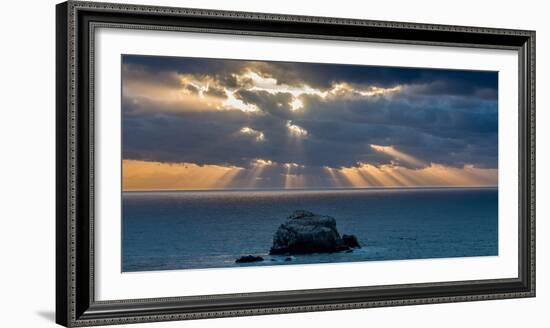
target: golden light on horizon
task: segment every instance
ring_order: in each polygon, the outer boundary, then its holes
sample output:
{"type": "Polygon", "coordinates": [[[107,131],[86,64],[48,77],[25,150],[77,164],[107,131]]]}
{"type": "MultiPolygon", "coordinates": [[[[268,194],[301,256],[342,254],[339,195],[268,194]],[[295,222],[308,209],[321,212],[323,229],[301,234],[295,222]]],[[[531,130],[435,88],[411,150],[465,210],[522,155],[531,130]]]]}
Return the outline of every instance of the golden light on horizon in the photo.
{"type": "Polygon", "coordinates": [[[391,165],[383,165],[378,167],[370,164],[361,164],[356,167],[345,167],[337,169],[328,169],[329,174],[333,180],[340,176],[346,183],[345,186],[361,188],[370,187],[419,187],[423,186],[427,187],[432,186],[496,186],[498,183],[498,169],[489,169],[477,168],[472,166],[456,167],[451,167],[443,165],[435,164],[419,169],[411,169],[403,167],[391,165]]]}
{"type": "Polygon", "coordinates": [[[203,189],[219,189],[228,187],[239,172],[244,169],[238,167],[230,166],[206,165],[200,166],[195,164],[187,163],[170,164],[166,163],[134,160],[123,160],[122,179],[122,187],[124,191],[153,190],[180,190],[203,189]]]}
{"type": "MultiPolygon", "coordinates": [[[[307,167],[296,163],[289,163],[279,164],[267,159],[255,159],[251,163],[249,168],[244,168],[232,166],[208,165],[198,165],[190,163],[169,164],[165,163],[134,160],[123,160],[123,191],[153,190],[190,190],[236,188],[253,188],[261,186],[261,182],[266,176],[282,175],[282,185],[274,186],[287,189],[298,188],[308,188],[307,181],[312,181],[319,177],[308,174],[307,167]]],[[[462,167],[452,167],[434,164],[420,169],[412,169],[391,165],[374,166],[370,164],[360,163],[358,166],[334,168],[326,166],[320,171],[326,173],[327,188],[406,187],[454,186],[455,187],[494,186],[498,185],[498,170],[477,168],[470,165],[462,167]]]]}

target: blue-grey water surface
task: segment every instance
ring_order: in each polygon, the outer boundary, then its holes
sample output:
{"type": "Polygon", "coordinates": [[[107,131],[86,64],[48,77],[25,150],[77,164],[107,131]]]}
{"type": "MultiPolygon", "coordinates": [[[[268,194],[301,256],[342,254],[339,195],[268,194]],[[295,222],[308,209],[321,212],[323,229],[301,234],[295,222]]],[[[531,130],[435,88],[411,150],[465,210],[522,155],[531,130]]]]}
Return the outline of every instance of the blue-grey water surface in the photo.
{"type": "Polygon", "coordinates": [[[275,191],[184,191],[162,192],[124,192],[123,197],[123,234],[122,267],[124,272],[162,270],[231,267],[257,265],[269,265],[436,258],[498,255],[498,192],[496,188],[442,188],[438,189],[376,189],[316,191],[312,190],[275,191]],[[287,256],[269,256],[273,235],[281,223],[296,209],[305,209],[318,214],[334,216],[339,233],[356,235],[363,247],[350,253],[317,254],[293,256],[291,261],[283,261],[287,256]],[[249,264],[236,264],[234,259],[247,254],[261,255],[266,261],[249,264]]]}

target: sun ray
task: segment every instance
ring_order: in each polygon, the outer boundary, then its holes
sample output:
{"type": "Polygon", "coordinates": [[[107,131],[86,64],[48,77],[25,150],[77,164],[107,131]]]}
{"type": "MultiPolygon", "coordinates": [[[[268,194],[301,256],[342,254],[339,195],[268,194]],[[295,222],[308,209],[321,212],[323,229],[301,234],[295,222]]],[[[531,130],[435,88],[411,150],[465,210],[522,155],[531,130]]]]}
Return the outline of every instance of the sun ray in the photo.
{"type": "Polygon", "coordinates": [[[337,171],[346,179],[348,184],[353,187],[366,187],[370,186],[370,185],[363,175],[360,174],[358,169],[355,167],[351,167],[347,168],[342,168],[337,171]]]}
{"type": "Polygon", "coordinates": [[[367,167],[362,166],[358,168],[358,170],[359,174],[368,182],[370,186],[374,186],[378,187],[383,186],[383,183],[374,175],[370,172],[369,171],[367,167]]]}
{"type": "Polygon", "coordinates": [[[248,173],[245,179],[245,183],[247,188],[253,188],[258,186],[258,183],[261,178],[262,174],[265,170],[267,168],[275,164],[273,161],[265,159],[254,159],[251,163],[251,167],[252,168],[248,169],[248,173]]]}
{"type": "Polygon", "coordinates": [[[337,175],[337,170],[333,168],[326,166],[322,168],[324,169],[324,170],[328,175],[333,186],[338,188],[345,187],[345,185],[341,178],[337,175]]]}
{"type": "Polygon", "coordinates": [[[405,153],[397,150],[394,146],[383,146],[371,144],[370,147],[376,151],[384,153],[389,155],[398,160],[410,165],[417,167],[423,167],[427,165],[427,163],[423,161],[405,153]]]}

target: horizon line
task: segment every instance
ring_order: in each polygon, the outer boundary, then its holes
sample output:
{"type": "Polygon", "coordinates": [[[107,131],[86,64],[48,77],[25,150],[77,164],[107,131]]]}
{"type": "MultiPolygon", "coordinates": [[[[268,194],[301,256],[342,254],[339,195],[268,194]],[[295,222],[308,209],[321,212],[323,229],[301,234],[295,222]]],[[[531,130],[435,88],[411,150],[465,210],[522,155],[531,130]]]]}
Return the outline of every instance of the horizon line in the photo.
{"type": "Polygon", "coordinates": [[[463,186],[392,186],[370,187],[338,187],[316,188],[214,188],[192,189],[138,189],[122,190],[122,193],[130,192],[201,192],[214,191],[218,192],[225,191],[229,192],[238,191],[326,191],[349,190],[378,190],[391,189],[395,190],[402,189],[491,189],[498,188],[498,185],[482,185],[472,186],[467,185],[463,186]]]}

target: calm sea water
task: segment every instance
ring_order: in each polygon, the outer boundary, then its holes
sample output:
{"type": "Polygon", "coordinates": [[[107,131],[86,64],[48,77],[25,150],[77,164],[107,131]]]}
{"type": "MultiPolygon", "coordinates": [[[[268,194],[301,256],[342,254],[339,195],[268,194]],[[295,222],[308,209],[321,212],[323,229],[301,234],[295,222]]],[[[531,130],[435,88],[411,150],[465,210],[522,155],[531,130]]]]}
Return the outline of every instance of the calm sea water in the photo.
{"type": "Polygon", "coordinates": [[[479,188],[475,189],[405,189],[306,191],[188,191],[166,192],[131,192],[123,194],[123,236],[122,267],[125,272],[136,271],[211,268],[245,266],[344,262],[457,257],[498,255],[498,192],[496,188],[479,188]],[[273,235],[281,223],[296,209],[305,209],[318,214],[334,216],[340,233],[355,234],[363,247],[350,253],[299,255],[286,262],[286,256],[269,256],[273,235]],[[235,264],[235,258],[249,254],[263,256],[267,261],[248,264],[235,264]]]}

